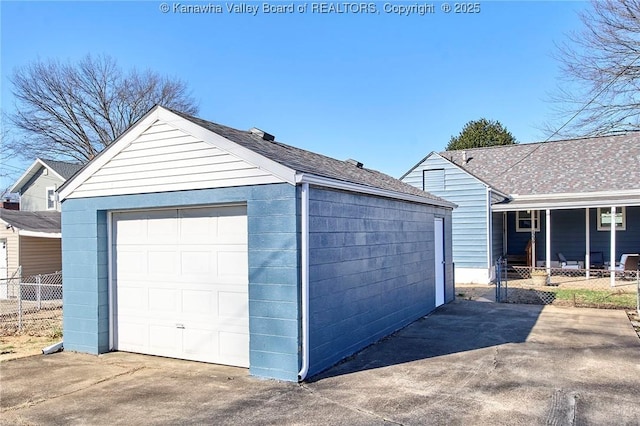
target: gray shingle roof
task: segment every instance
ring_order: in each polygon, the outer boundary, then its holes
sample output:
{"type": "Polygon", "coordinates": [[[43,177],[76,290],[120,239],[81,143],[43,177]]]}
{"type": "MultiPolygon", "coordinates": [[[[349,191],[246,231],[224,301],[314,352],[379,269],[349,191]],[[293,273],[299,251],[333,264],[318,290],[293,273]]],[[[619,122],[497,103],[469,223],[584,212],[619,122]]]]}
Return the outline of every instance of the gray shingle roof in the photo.
{"type": "Polygon", "coordinates": [[[3,209],[0,208],[0,219],[10,225],[18,229],[36,232],[57,233],[61,232],[61,213],[56,211],[38,212],[18,211],[3,209]]]}
{"type": "Polygon", "coordinates": [[[567,140],[542,143],[523,144],[470,149],[466,150],[467,164],[463,164],[463,151],[444,151],[441,155],[498,190],[507,194],[530,195],[562,193],[584,193],[605,191],[640,190],[640,131],[623,135],[567,140]]]}
{"type": "Polygon", "coordinates": [[[60,161],[40,158],[40,160],[52,169],[66,180],[72,176],[84,166],[80,164],[71,163],[60,161]]]}
{"type": "Polygon", "coordinates": [[[421,197],[442,203],[450,204],[443,199],[421,190],[383,173],[370,169],[357,167],[353,164],[301,149],[275,141],[267,141],[248,131],[239,130],[190,116],[176,111],[171,111],[190,121],[230,140],[250,150],[296,171],[367,186],[421,197]]]}

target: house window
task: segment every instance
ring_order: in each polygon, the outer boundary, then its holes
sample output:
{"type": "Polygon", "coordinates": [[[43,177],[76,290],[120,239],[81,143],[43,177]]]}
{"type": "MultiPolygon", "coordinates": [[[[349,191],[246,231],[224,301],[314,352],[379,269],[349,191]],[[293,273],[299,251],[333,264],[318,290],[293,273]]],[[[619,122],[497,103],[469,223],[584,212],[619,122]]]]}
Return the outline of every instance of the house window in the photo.
{"type": "MultiPolygon", "coordinates": [[[[597,228],[600,231],[609,231],[611,227],[612,220],[611,209],[610,207],[597,208],[597,215],[598,219],[597,228]]],[[[626,230],[626,211],[625,207],[617,207],[615,215],[615,222],[616,230],[626,230]]]]}
{"type": "Polygon", "coordinates": [[[46,190],[46,206],[47,210],[55,210],[56,208],[56,194],[55,192],[56,188],[54,187],[47,187],[46,190]]]}
{"type": "Polygon", "coordinates": [[[441,191],[445,190],[445,173],[444,169],[432,169],[428,170],[423,170],[423,190],[428,191],[441,191]]]}
{"type": "Polygon", "coordinates": [[[534,232],[540,231],[539,211],[516,211],[516,232],[531,232],[533,227],[534,232]]]}

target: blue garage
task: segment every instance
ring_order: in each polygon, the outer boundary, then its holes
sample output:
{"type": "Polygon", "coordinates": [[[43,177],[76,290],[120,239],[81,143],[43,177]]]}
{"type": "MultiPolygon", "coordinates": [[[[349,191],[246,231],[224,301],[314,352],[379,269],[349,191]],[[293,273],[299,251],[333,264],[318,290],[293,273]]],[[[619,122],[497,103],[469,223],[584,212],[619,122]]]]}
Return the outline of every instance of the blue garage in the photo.
{"type": "Polygon", "coordinates": [[[252,375],[294,381],[319,373],[342,359],[402,327],[454,298],[451,252],[451,213],[455,205],[351,160],[341,161],[277,142],[273,136],[258,129],[240,131],[156,106],[61,188],[64,301],[64,349],[95,354],[118,350],[246,367],[252,375]]]}

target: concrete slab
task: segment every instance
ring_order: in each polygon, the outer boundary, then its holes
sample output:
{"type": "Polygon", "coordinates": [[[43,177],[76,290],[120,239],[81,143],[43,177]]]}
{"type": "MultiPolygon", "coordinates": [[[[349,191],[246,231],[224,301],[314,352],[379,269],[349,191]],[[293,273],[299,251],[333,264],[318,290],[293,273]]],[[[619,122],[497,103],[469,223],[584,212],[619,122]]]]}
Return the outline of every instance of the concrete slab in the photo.
{"type": "Polygon", "coordinates": [[[65,352],[47,356],[39,356],[0,363],[0,424],[342,424],[365,425],[389,423],[406,424],[640,424],[640,342],[623,311],[612,311],[457,301],[446,306],[302,385],[252,378],[244,369],[124,353],[93,356],[65,352]]]}

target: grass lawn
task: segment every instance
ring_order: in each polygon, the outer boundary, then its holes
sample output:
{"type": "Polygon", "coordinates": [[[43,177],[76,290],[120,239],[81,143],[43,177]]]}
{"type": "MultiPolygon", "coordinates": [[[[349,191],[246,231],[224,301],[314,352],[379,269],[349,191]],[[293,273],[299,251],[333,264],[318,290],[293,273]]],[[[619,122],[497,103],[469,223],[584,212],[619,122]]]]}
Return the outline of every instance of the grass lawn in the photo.
{"type": "Polygon", "coordinates": [[[555,300],[560,302],[565,301],[576,305],[585,306],[619,308],[635,308],[637,301],[635,293],[629,293],[618,291],[599,290],[577,289],[552,289],[544,288],[547,291],[555,293],[555,300]]]}

